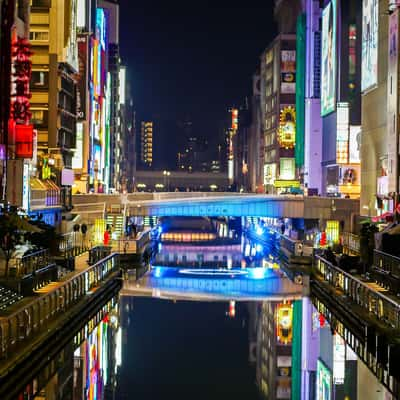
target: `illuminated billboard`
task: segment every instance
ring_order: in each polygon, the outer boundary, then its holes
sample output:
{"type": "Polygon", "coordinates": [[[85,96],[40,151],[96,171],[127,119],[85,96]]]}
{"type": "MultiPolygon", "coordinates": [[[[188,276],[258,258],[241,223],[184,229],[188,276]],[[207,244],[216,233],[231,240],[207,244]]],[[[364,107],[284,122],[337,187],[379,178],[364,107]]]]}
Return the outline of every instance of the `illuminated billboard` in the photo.
{"type": "Polygon", "coordinates": [[[281,344],[288,345],[292,343],[293,333],[292,329],[293,313],[292,304],[288,303],[282,303],[277,305],[276,310],[276,329],[277,343],[281,344]]]}
{"type": "Polygon", "coordinates": [[[336,36],[337,11],[336,0],[332,0],[324,9],[322,15],[322,51],[321,74],[321,115],[324,116],[334,111],[336,104],[336,36]]]}
{"type": "Polygon", "coordinates": [[[278,141],[281,147],[288,149],[294,148],[295,144],[296,128],[296,115],[295,108],[291,106],[286,106],[281,110],[280,117],[279,130],[278,141]]]}
{"type": "Polygon", "coordinates": [[[317,359],[317,391],[316,396],[317,394],[316,400],[331,400],[332,398],[331,392],[332,386],[332,375],[330,371],[324,364],[321,360],[317,359]]]}
{"type": "Polygon", "coordinates": [[[360,163],[360,159],[361,137],[361,126],[350,126],[349,137],[349,163],[352,164],[358,164],[360,163]]]}
{"type": "Polygon", "coordinates": [[[349,157],[349,103],[337,103],[337,124],[336,147],[336,162],[339,164],[347,164],[349,157]]]}
{"type": "Polygon", "coordinates": [[[343,338],[339,334],[335,333],[334,335],[333,354],[333,384],[344,384],[345,374],[345,358],[346,344],[343,338]]]}
{"type": "Polygon", "coordinates": [[[281,53],[281,93],[290,94],[294,94],[296,91],[296,50],[282,50],[281,53]]]}
{"type": "Polygon", "coordinates": [[[378,8],[379,0],[363,0],[362,32],[362,67],[361,71],[362,73],[361,86],[362,92],[377,85],[378,45],[378,31],[379,27],[378,8]]]}
{"type": "Polygon", "coordinates": [[[280,179],[283,180],[294,180],[295,178],[295,159],[293,158],[285,158],[281,157],[280,160],[280,179]]]}
{"type": "Polygon", "coordinates": [[[88,89],[87,86],[87,74],[88,40],[88,36],[84,34],[77,35],[78,49],[79,76],[78,81],[76,97],[77,116],[78,120],[86,120],[86,100],[87,102],[86,94],[88,89]]]}

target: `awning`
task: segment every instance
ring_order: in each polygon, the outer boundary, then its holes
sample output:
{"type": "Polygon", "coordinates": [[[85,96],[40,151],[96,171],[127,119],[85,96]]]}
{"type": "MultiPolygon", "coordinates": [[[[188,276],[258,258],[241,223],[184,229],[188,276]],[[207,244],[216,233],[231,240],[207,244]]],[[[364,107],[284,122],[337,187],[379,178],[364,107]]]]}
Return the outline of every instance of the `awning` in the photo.
{"type": "Polygon", "coordinates": [[[33,190],[47,190],[47,188],[43,181],[37,178],[31,177],[30,180],[30,188],[33,190]]]}
{"type": "Polygon", "coordinates": [[[60,187],[59,187],[51,180],[45,180],[44,183],[48,189],[53,190],[59,191],[61,190],[60,187]]]}

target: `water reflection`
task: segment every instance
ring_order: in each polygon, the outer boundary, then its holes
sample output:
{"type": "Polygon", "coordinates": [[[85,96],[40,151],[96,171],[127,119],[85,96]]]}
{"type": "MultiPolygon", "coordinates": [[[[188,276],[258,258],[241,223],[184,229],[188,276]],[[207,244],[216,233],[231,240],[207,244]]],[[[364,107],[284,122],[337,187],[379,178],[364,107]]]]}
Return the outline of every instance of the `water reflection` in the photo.
{"type": "Polygon", "coordinates": [[[300,288],[289,281],[279,269],[277,259],[270,251],[242,237],[239,243],[194,245],[170,243],[159,246],[159,251],[152,262],[152,270],[142,281],[130,280],[125,282],[118,301],[114,298],[76,333],[73,340],[24,390],[26,398],[57,399],[89,400],[150,399],[164,398],[185,399],[267,399],[271,400],[292,399],[304,400],[391,399],[390,395],[344,340],[316,309],[309,298],[303,296],[300,288]]]}

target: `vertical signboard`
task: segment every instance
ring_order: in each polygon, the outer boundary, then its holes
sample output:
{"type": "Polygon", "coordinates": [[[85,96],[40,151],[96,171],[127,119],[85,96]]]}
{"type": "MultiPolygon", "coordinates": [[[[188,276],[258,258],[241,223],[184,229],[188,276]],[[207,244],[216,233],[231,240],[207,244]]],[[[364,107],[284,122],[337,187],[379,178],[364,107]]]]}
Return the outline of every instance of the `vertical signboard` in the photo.
{"type": "Polygon", "coordinates": [[[86,34],[80,34],[77,36],[78,46],[79,75],[79,79],[77,87],[76,106],[77,104],[77,116],[78,120],[86,120],[86,95],[88,90],[87,85],[87,73],[88,51],[88,38],[86,34]]]}
{"type": "Polygon", "coordinates": [[[334,111],[336,104],[336,57],[337,53],[336,48],[336,34],[337,12],[336,0],[332,0],[324,9],[322,15],[322,48],[321,83],[321,115],[324,116],[334,111]]]}
{"type": "Polygon", "coordinates": [[[350,126],[349,135],[349,163],[352,164],[358,164],[360,163],[360,159],[361,137],[361,126],[350,126]]]}
{"type": "Polygon", "coordinates": [[[363,92],[377,85],[378,45],[378,30],[379,26],[378,9],[379,0],[363,0],[362,32],[362,71],[361,88],[363,92]]]}
{"type": "Polygon", "coordinates": [[[398,41],[399,17],[399,13],[396,9],[389,17],[389,27],[388,72],[388,78],[387,83],[388,87],[387,92],[387,125],[388,137],[387,142],[388,164],[388,192],[398,192],[397,185],[398,175],[397,173],[398,167],[397,163],[398,155],[397,114],[398,102],[398,60],[399,54],[398,49],[399,39],[398,41]]]}
{"type": "Polygon", "coordinates": [[[336,162],[339,164],[347,164],[349,157],[349,103],[337,103],[337,126],[336,149],[336,162]]]}
{"type": "Polygon", "coordinates": [[[294,94],[296,90],[296,50],[282,50],[281,53],[281,93],[286,94],[294,94]]]}

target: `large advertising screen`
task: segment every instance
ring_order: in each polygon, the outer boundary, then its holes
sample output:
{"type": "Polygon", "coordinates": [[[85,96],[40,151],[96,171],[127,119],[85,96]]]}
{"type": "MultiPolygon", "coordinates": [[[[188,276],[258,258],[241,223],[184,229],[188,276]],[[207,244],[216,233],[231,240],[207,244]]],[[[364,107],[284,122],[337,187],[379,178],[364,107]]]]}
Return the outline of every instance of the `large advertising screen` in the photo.
{"type": "Polygon", "coordinates": [[[321,115],[324,116],[334,111],[336,102],[336,40],[336,29],[337,13],[336,0],[332,0],[325,8],[322,15],[322,48],[321,83],[321,115]]]}
{"type": "Polygon", "coordinates": [[[317,362],[317,391],[316,396],[317,394],[316,400],[331,400],[332,379],[332,375],[330,370],[326,367],[322,361],[318,359],[317,362]]]}
{"type": "Polygon", "coordinates": [[[364,91],[373,87],[377,84],[378,44],[378,25],[379,21],[378,14],[378,8],[379,0],[363,0],[362,34],[362,72],[361,89],[364,91]]]}

